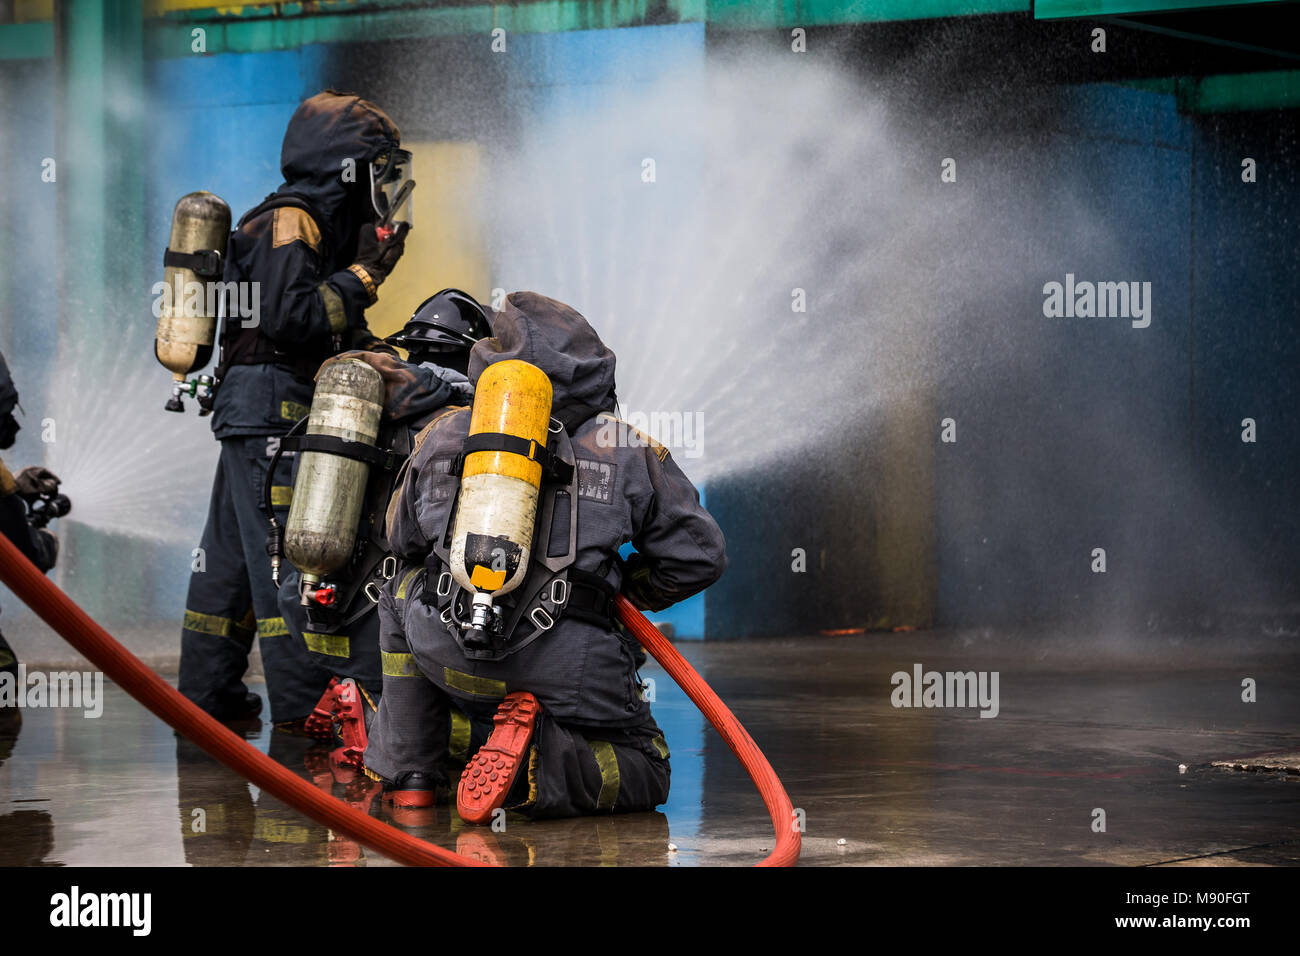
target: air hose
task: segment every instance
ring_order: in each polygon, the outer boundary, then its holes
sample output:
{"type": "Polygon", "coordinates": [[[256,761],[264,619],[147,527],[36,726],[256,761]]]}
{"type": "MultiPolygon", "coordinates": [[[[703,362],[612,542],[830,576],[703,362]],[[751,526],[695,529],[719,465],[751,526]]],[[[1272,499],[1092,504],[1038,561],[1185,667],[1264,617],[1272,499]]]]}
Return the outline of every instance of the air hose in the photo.
{"type": "MultiPolygon", "coordinates": [[[[398,862],[410,865],[476,866],[478,862],[409,835],[326,794],[263,753],[201,710],[120,644],[32,564],[7,537],[0,535],[0,580],[104,674],[154,714],[220,762],[310,818],[398,862]]],[[[621,594],[616,600],[619,617],[709,719],[755,781],[773,821],[776,838],[774,851],[758,865],[793,865],[799,854],[800,838],[789,799],[771,767],[743,727],[685,659],[621,594]]]]}

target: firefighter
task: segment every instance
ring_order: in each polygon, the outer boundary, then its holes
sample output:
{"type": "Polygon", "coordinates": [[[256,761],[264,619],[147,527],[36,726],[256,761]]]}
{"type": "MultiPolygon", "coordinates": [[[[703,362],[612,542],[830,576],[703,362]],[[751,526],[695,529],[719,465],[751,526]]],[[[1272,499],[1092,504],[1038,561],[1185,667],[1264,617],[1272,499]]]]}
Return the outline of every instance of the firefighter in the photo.
{"type": "Polygon", "coordinates": [[[455,787],[458,814],[469,823],[488,823],[503,809],[538,818],[653,809],[667,799],[670,751],[641,691],[637,670],[645,655],[613,618],[613,596],[621,590],[641,609],[660,610],[711,585],[726,567],[723,533],[666,449],[616,418],[615,356],[574,309],[533,292],[512,293],[493,320],[493,336],[472,349],[468,374],[476,389],[474,406],[439,417],[420,435],[404,480],[388,509],[389,546],[403,563],[383,588],[379,609],[384,691],[364,759],[368,770],[382,777],[394,807],[431,806],[443,788],[455,787]],[[536,478],[536,515],[518,541],[472,528],[472,518],[507,516],[501,528],[513,527],[508,497],[536,478]],[[527,441],[507,427],[482,429],[482,422],[509,423],[518,408],[541,408],[540,429],[527,441]],[[460,566],[479,545],[497,554],[472,568],[471,580],[497,597],[465,587],[460,566]],[[519,469],[516,477],[490,483],[475,455],[519,469]],[[506,368],[519,375],[494,404],[506,368]],[[505,595],[502,581],[518,572],[524,582],[505,595]],[[618,549],[628,541],[637,549],[624,563],[618,549]]]}
{"type": "MultiPolygon", "coordinates": [[[[389,468],[372,467],[366,484],[359,525],[349,537],[352,560],[331,575],[339,596],[327,606],[303,599],[302,574],[290,564],[282,579],[279,595],[281,613],[295,640],[334,677],[305,728],[314,736],[338,741],[355,750],[334,753],[339,762],[354,763],[364,748],[364,735],[382,691],[377,604],[380,588],[396,564],[387,547],[383,518],[401,466],[410,454],[415,435],[445,408],[468,406],[474,393],[465,372],[471,346],[491,333],[487,314],[473,297],[457,289],[445,289],[422,301],[404,327],[384,341],[409,352],[406,361],[378,352],[349,352],[327,362],[350,359],[364,361],[378,371],[384,386],[383,410],[376,445],[391,454],[389,468]],[[357,694],[344,688],[348,678],[357,684],[357,694]]],[[[314,480],[323,473],[311,470],[298,472],[296,482],[314,480]]],[[[332,492],[328,498],[332,512],[339,498],[332,492]]]]}
{"type": "MultiPolygon", "coordinates": [[[[50,532],[29,519],[29,506],[42,498],[57,494],[60,481],[53,473],[39,466],[29,466],[13,474],[0,459],[0,533],[10,540],[42,572],[54,568],[58,553],[58,539],[50,532]]],[[[0,451],[12,447],[20,427],[14,413],[19,397],[3,355],[0,355],[0,451]]],[[[0,633],[0,672],[7,672],[16,679],[18,662],[14,651],[0,633]]],[[[20,712],[15,709],[9,719],[17,720],[20,712]]]]}
{"type": "MultiPolygon", "coordinates": [[[[303,101],[289,122],[280,156],[285,182],[263,202],[243,216],[230,238],[225,259],[226,307],[215,391],[208,401],[221,451],[201,543],[202,558],[190,580],[183,626],[179,689],[217,719],[257,717],[262,701],[242,683],[254,637],[258,637],[273,723],[292,726],[308,716],[331,676],[295,644],[279,610],[265,546],[266,524],[260,505],[262,487],[279,437],[308,411],[313,396],[313,377],[324,359],[347,350],[391,350],[369,332],[364,313],[401,256],[409,221],[402,221],[389,206],[397,195],[409,195],[410,155],[400,149],[400,130],[381,109],[359,97],[329,90],[303,101]]],[[[275,509],[287,508],[291,494],[290,459],[283,459],[272,480],[275,509]]]]}

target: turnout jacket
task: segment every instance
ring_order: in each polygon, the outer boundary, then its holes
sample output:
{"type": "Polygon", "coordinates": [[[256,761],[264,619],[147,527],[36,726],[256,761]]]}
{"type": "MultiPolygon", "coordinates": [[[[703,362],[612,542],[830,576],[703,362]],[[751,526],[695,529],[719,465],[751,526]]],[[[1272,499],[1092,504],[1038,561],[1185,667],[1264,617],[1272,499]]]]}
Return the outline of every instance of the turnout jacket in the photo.
{"type": "MultiPolygon", "coordinates": [[[[693,595],[715,581],[726,568],[725,541],[717,523],[700,504],[698,492],[663,447],[613,416],[615,357],[581,315],[568,306],[533,292],[513,292],[493,321],[494,337],[480,341],[471,352],[469,374],[474,384],[487,365],[512,358],[529,362],[548,374],[553,387],[552,415],[570,432],[577,470],[577,551],[573,567],[602,577],[613,591],[622,589],[642,608],[659,609],[693,595]],[[618,559],[619,548],[630,541],[638,552],[625,564],[618,559]]],[[[472,700],[476,688],[531,691],[554,718],[588,725],[629,727],[649,720],[649,706],[640,695],[635,675],[637,654],[635,642],[613,629],[563,615],[548,633],[501,662],[467,660],[433,605],[419,599],[435,571],[424,564],[454,502],[456,482],[450,470],[468,434],[471,408],[458,408],[440,414],[420,433],[405,477],[389,504],[387,523],[390,549],[406,563],[384,589],[380,607],[386,646],[393,646],[392,638],[404,638],[421,673],[454,696],[472,700]]]]}
{"type": "Polygon", "coordinates": [[[400,132],[383,111],[359,97],[326,91],[301,103],[286,129],[281,158],[284,185],[242,218],[228,243],[223,282],[239,284],[229,293],[222,337],[222,381],[213,403],[212,427],[217,438],[280,434],[309,410],[315,370],[330,356],[349,349],[389,349],[370,333],[363,311],[378,298],[376,284],[363,267],[354,263],[358,229],[371,218],[368,162],[400,142],[400,132]],[[256,299],[256,324],[251,315],[256,299]]]}

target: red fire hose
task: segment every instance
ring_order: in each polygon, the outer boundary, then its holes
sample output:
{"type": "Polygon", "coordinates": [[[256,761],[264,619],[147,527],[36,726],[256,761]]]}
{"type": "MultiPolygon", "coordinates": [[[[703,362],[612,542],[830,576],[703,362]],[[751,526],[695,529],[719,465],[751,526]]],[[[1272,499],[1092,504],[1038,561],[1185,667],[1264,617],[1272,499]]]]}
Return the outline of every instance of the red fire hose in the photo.
{"type": "Polygon", "coordinates": [[[660,664],[707,718],[743,765],[758,789],[771,818],[775,833],[775,845],[771,853],[757,866],[793,866],[798,859],[801,847],[801,832],[796,823],[791,802],[769,762],[738,720],[690,664],[621,593],[615,599],[618,616],[643,646],[660,664]]]}
{"type": "MultiPolygon", "coordinates": [[[[322,792],[251,745],[189,701],[119,643],[39,571],[7,538],[0,534],[0,579],[70,644],[135,699],[206,752],[259,787],[318,822],[398,862],[410,865],[474,866],[483,864],[408,835],[322,792]]],[[[789,799],[771,767],[742,726],[686,661],[631,604],[619,595],[617,608],[621,619],[709,719],[752,776],[771,815],[776,834],[775,850],[758,865],[793,865],[799,854],[800,838],[789,799]]]]}

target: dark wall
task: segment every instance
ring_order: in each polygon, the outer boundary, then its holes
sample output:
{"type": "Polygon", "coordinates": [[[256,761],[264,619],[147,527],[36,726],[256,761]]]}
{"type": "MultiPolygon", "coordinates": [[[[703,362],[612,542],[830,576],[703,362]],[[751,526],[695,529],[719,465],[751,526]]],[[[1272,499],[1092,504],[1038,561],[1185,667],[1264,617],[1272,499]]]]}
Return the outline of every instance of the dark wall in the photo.
{"type": "MultiPolygon", "coordinates": [[[[884,46],[900,74],[893,82],[877,60],[862,69],[864,94],[889,98],[896,113],[917,117],[905,162],[934,182],[940,156],[958,158],[959,182],[918,191],[918,211],[951,202],[951,212],[933,232],[935,275],[954,269],[990,276],[989,284],[952,292],[923,360],[915,361],[915,389],[894,399],[892,417],[916,427],[868,421],[813,457],[710,485],[710,506],[728,531],[733,565],[708,599],[709,636],[737,636],[930,623],[959,626],[1047,621],[1158,625],[1216,613],[1293,611],[1300,598],[1300,552],[1293,490],[1300,486],[1300,415],[1296,412],[1300,153],[1294,112],[1255,112],[1210,116],[1181,114],[1174,96],[1118,81],[1073,83],[1068,68],[1029,69],[1043,59],[1020,47],[1004,79],[971,65],[960,90],[933,71],[945,48],[959,66],[991,36],[960,23],[884,46]],[[1045,318],[1043,284],[1077,280],[1151,282],[1151,327],[1135,328],[1124,318],[1045,318]],[[809,540],[809,572],[790,573],[790,548],[809,540]],[[1258,161],[1258,182],[1241,181],[1244,157],[1258,161]],[[1257,421],[1257,442],[1242,443],[1242,418],[1257,421]],[[956,421],[956,443],[939,440],[945,417],[956,421]],[[1092,571],[1094,547],[1106,550],[1106,573],[1092,571]]],[[[1214,51],[1179,59],[1215,71],[1214,51]]],[[[1046,40],[1059,47],[1064,26],[1056,25],[1046,40]]],[[[1128,45],[1150,35],[1118,33],[1128,45]]],[[[1237,50],[1223,67],[1242,68],[1237,50]]]]}

